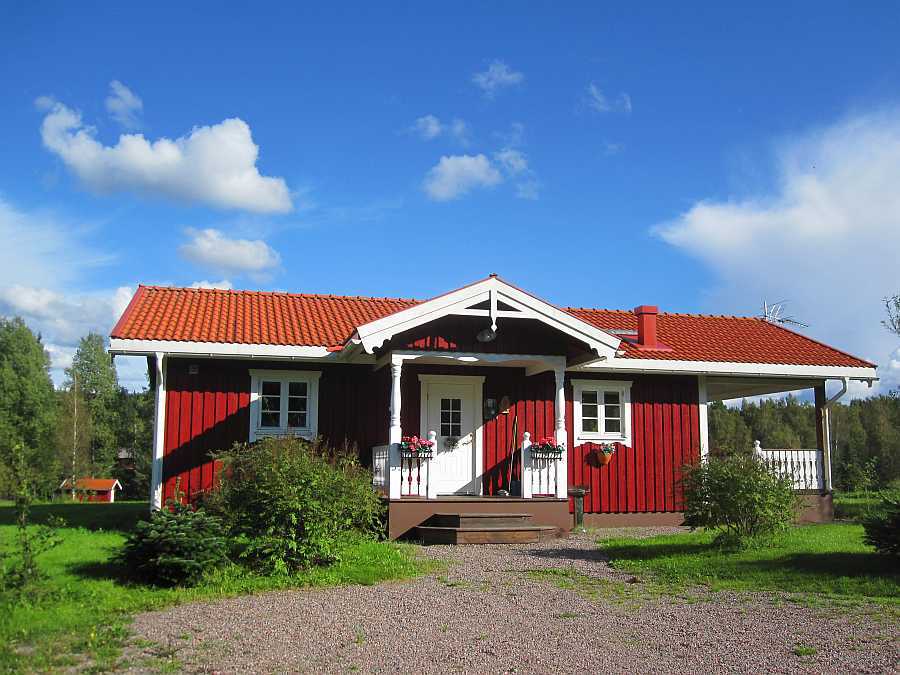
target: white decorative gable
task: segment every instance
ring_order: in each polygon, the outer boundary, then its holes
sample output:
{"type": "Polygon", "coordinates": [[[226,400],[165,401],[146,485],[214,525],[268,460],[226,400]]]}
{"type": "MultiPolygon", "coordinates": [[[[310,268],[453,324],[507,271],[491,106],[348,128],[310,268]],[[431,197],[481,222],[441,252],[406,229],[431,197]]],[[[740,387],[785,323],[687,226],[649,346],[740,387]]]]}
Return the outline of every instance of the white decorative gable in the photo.
{"type": "Polygon", "coordinates": [[[620,343],[619,339],[496,277],[492,276],[483,280],[439,296],[418,305],[360,326],[356,330],[353,341],[359,343],[367,353],[372,353],[395,335],[446,316],[482,316],[490,320],[489,326],[496,330],[504,318],[534,319],[584,343],[602,359],[612,359],[620,343]]]}

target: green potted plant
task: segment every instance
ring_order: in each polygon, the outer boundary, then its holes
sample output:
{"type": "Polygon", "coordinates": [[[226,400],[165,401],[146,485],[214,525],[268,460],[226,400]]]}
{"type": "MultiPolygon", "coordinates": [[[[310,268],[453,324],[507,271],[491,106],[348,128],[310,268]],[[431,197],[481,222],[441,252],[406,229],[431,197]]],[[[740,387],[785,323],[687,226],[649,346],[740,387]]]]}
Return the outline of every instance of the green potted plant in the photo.
{"type": "Polygon", "coordinates": [[[562,444],[557,444],[555,438],[551,436],[547,436],[532,444],[530,450],[533,457],[545,459],[559,459],[565,451],[565,446],[562,444]]]}
{"type": "Polygon", "coordinates": [[[414,436],[405,436],[401,438],[400,447],[400,452],[402,457],[407,458],[431,458],[434,450],[434,441],[414,436]]]}
{"type": "Polygon", "coordinates": [[[601,465],[607,465],[611,460],[616,449],[616,443],[606,443],[598,445],[595,451],[596,456],[601,465]]]}

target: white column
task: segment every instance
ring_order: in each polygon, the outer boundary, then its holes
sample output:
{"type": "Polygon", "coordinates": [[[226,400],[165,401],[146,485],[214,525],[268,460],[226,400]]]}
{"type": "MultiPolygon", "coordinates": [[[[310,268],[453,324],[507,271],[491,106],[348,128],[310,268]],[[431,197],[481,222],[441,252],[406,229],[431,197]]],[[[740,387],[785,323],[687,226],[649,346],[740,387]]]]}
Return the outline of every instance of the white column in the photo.
{"type": "MultiPolygon", "coordinates": [[[[567,446],[566,418],[565,413],[566,406],[565,395],[565,366],[555,368],[556,395],[555,400],[555,438],[557,445],[567,446]]],[[[560,460],[556,462],[556,498],[568,498],[567,465],[568,447],[566,451],[562,453],[560,460]]]]}
{"type": "Polygon", "coordinates": [[[698,416],[699,424],[700,448],[700,457],[701,461],[705,460],[708,456],[709,452],[708,410],[707,376],[701,374],[698,378],[698,398],[699,412],[698,416]]]}
{"type": "Polygon", "coordinates": [[[432,458],[425,460],[424,464],[427,468],[426,478],[427,484],[427,496],[429,499],[433,499],[437,498],[437,482],[432,475],[432,468],[434,460],[434,454],[437,450],[436,445],[437,434],[435,430],[430,430],[427,435],[429,441],[433,442],[432,451],[432,458]]]}
{"type": "Polygon", "coordinates": [[[532,498],[533,477],[531,453],[530,448],[531,445],[530,432],[525,431],[523,435],[523,442],[521,448],[521,493],[523,498],[532,498]]]}
{"type": "Polygon", "coordinates": [[[391,362],[391,382],[389,436],[389,496],[392,500],[401,498],[402,474],[402,460],[400,454],[400,444],[402,436],[402,429],[400,420],[401,410],[401,386],[402,358],[391,362]]]}
{"type": "Polygon", "coordinates": [[[153,438],[153,454],[151,468],[150,510],[159,510],[162,505],[162,474],[165,436],[166,400],[165,366],[166,362],[164,353],[159,352],[155,353],[155,408],[153,438]]]}

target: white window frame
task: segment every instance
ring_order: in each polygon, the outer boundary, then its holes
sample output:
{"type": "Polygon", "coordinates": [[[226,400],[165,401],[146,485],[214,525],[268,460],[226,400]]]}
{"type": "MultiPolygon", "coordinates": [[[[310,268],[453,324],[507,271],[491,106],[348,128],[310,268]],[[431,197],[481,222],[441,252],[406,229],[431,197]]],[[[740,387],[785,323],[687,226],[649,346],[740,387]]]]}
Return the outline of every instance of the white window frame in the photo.
{"type": "Polygon", "coordinates": [[[571,380],[573,388],[574,434],[576,445],[587,442],[616,442],[630,446],[632,437],[631,381],[613,380],[571,380]],[[585,390],[598,392],[598,426],[600,430],[596,432],[584,431],[582,425],[581,398],[585,390]],[[619,396],[621,415],[621,428],[619,432],[608,432],[604,431],[605,423],[605,404],[602,403],[604,392],[617,392],[619,396]]]}
{"type": "Polygon", "coordinates": [[[284,370],[253,369],[249,371],[251,376],[249,441],[253,442],[262,437],[275,436],[296,436],[311,439],[317,435],[319,383],[322,371],[284,370]],[[280,415],[281,425],[277,427],[261,427],[261,384],[265,381],[277,381],[281,384],[280,401],[280,415]],[[288,427],[289,382],[304,382],[307,386],[307,425],[303,427],[288,427]]]}

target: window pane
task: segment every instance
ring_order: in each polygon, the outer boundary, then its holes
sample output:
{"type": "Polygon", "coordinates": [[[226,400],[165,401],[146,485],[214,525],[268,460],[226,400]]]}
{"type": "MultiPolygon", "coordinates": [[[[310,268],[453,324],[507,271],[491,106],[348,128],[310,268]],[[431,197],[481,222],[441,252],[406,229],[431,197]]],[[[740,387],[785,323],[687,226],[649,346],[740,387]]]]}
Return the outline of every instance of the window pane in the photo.
{"type": "Polygon", "coordinates": [[[583,419],[588,418],[598,418],[598,406],[595,404],[582,404],[581,411],[583,419]]]}
{"type": "Polygon", "coordinates": [[[441,412],[441,420],[442,424],[447,423],[445,424],[449,424],[450,422],[451,413],[449,411],[445,412],[441,412]]]}
{"type": "Polygon", "coordinates": [[[305,398],[289,397],[289,412],[306,412],[307,408],[307,399],[305,398]]]}
{"type": "Polygon", "coordinates": [[[598,432],[598,421],[596,418],[592,419],[587,418],[583,418],[582,423],[582,430],[588,432],[598,432]]]}
{"type": "Polygon", "coordinates": [[[281,427],[281,421],[280,411],[281,401],[281,384],[277,381],[262,381],[260,387],[260,408],[261,412],[260,419],[260,426],[265,427],[281,427]]]}
{"type": "Polygon", "coordinates": [[[442,423],[441,426],[441,436],[451,436],[451,425],[448,423],[442,423]]]}
{"type": "Polygon", "coordinates": [[[608,391],[604,393],[604,403],[610,405],[619,405],[619,392],[608,391]]]}
{"type": "Polygon", "coordinates": [[[613,433],[620,433],[621,429],[621,424],[620,420],[616,419],[605,419],[605,431],[613,433]]]}
{"type": "Polygon", "coordinates": [[[621,410],[620,406],[616,405],[606,405],[605,408],[605,416],[607,419],[612,418],[621,418],[621,410]]]}
{"type": "Polygon", "coordinates": [[[279,420],[280,416],[278,413],[264,412],[261,415],[261,426],[264,427],[276,427],[276,428],[280,426],[280,422],[279,420]]]}
{"type": "Polygon", "coordinates": [[[582,397],[581,399],[583,404],[589,403],[593,403],[593,404],[597,403],[597,391],[586,391],[588,390],[582,392],[582,397]]]}
{"type": "Polygon", "coordinates": [[[307,425],[307,417],[305,412],[289,412],[288,417],[288,426],[296,428],[305,428],[307,425]]]}
{"type": "Polygon", "coordinates": [[[289,382],[289,396],[300,396],[305,397],[307,394],[307,382],[289,382]]]}

